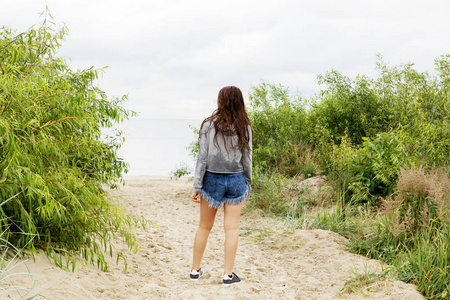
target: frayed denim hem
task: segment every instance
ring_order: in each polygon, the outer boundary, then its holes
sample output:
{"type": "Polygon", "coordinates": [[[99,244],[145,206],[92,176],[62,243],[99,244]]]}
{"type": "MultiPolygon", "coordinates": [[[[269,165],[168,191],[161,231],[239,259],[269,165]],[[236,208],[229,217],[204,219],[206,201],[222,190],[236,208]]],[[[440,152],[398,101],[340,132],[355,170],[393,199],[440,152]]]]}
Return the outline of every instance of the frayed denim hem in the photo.
{"type": "Polygon", "coordinates": [[[250,190],[247,186],[247,188],[245,192],[242,196],[233,199],[223,198],[222,202],[228,205],[237,205],[244,201],[249,195],[250,194],[250,190]]]}
{"type": "Polygon", "coordinates": [[[209,205],[207,206],[217,209],[219,209],[221,205],[221,201],[217,201],[209,195],[202,190],[201,194],[203,198],[207,201],[209,205]]]}
{"type": "Polygon", "coordinates": [[[246,199],[250,194],[250,188],[247,187],[247,189],[242,196],[232,199],[224,198],[220,201],[215,200],[215,199],[206,193],[202,190],[202,197],[205,198],[206,202],[208,202],[208,206],[213,208],[218,209],[222,206],[222,202],[228,205],[237,205],[239,204],[246,199]]]}
{"type": "Polygon", "coordinates": [[[202,197],[207,201],[209,205],[208,206],[213,208],[218,209],[221,207],[222,201],[224,204],[231,205],[237,205],[244,201],[250,194],[250,188],[247,187],[247,188],[243,195],[237,198],[232,199],[226,198],[224,198],[220,201],[218,201],[213,198],[208,194],[202,190],[201,193],[202,197]]]}

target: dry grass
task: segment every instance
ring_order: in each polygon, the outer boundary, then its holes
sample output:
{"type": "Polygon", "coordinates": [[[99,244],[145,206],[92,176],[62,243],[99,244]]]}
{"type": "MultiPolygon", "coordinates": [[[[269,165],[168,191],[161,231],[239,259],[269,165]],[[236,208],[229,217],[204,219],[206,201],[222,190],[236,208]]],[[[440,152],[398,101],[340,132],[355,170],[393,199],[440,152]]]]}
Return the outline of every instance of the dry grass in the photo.
{"type": "Polygon", "coordinates": [[[383,201],[383,205],[385,213],[393,217],[394,221],[392,231],[394,234],[405,231],[410,231],[415,221],[421,227],[426,228],[432,220],[450,221],[450,179],[443,168],[435,168],[427,172],[421,167],[419,168],[401,169],[399,173],[399,180],[397,186],[397,194],[383,201]],[[417,215],[417,208],[419,213],[417,215]]]}
{"type": "Polygon", "coordinates": [[[436,206],[438,216],[442,215],[444,220],[450,220],[450,215],[448,212],[450,208],[450,179],[443,168],[431,170],[425,179],[426,190],[429,196],[432,200],[436,206]]]}
{"type": "Polygon", "coordinates": [[[427,195],[426,182],[426,176],[425,171],[422,167],[418,169],[401,169],[399,175],[399,180],[397,186],[398,191],[401,191],[400,195],[401,197],[403,192],[414,194],[419,197],[423,197],[427,195]]]}

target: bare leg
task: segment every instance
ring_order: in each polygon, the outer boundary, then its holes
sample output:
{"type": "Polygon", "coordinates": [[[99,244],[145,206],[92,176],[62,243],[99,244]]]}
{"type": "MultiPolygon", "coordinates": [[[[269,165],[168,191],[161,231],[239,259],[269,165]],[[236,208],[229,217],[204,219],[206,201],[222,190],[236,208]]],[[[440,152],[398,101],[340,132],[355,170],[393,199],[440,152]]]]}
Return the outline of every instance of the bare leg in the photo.
{"type": "Polygon", "coordinates": [[[244,204],[244,201],[237,205],[224,205],[224,219],[225,241],[225,245],[224,249],[225,255],[225,265],[224,274],[231,275],[232,272],[237,250],[238,242],[239,220],[241,211],[244,204]]]}
{"type": "Polygon", "coordinates": [[[215,217],[216,215],[217,209],[210,207],[207,201],[201,196],[200,209],[200,221],[198,229],[195,237],[194,244],[193,257],[193,261],[192,270],[199,270],[204,251],[205,250],[209,234],[214,224],[215,217]]]}

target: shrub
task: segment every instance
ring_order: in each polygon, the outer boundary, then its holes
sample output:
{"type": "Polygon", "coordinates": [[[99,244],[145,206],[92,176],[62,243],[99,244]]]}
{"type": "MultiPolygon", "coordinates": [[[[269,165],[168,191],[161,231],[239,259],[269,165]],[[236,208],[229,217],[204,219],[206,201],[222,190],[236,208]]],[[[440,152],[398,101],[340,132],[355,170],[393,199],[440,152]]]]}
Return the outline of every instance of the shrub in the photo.
{"type": "Polygon", "coordinates": [[[391,109],[387,102],[378,97],[373,87],[374,81],[365,76],[359,76],[353,81],[334,70],[318,77],[319,84],[326,84],[327,88],[321,91],[320,95],[312,103],[312,108],[308,115],[308,123],[326,130],[334,142],[339,144],[343,136],[346,135],[352,143],[357,145],[362,143],[364,137],[374,137],[377,133],[387,131],[390,129],[392,123],[390,121],[391,109]]]}
{"type": "Polygon", "coordinates": [[[253,148],[253,154],[254,168],[262,172],[266,172],[277,171],[288,176],[292,176],[302,171],[303,167],[305,163],[308,149],[307,139],[305,102],[300,96],[296,95],[292,97],[286,87],[265,82],[251,88],[249,98],[250,102],[249,109],[249,116],[251,120],[254,131],[253,148]]]}
{"type": "Polygon", "coordinates": [[[334,190],[338,193],[342,194],[345,199],[349,199],[348,188],[353,176],[352,166],[357,150],[352,144],[349,138],[344,135],[341,140],[341,143],[338,145],[328,139],[327,138],[327,131],[325,130],[321,132],[322,136],[319,141],[319,145],[317,148],[319,161],[322,172],[328,176],[326,177],[330,180],[334,190]]]}
{"type": "Polygon", "coordinates": [[[322,169],[331,181],[335,191],[342,193],[346,201],[350,201],[354,204],[372,202],[379,196],[386,196],[392,193],[395,189],[397,178],[397,172],[403,163],[403,155],[401,143],[395,134],[391,133],[380,133],[373,139],[365,138],[361,146],[354,146],[349,139],[345,135],[341,138],[341,142],[338,146],[332,142],[327,142],[323,137],[318,150],[322,169]]]}
{"type": "Polygon", "coordinates": [[[3,27],[0,32],[0,199],[7,199],[14,195],[14,199],[0,207],[0,230],[3,234],[3,239],[19,248],[24,247],[31,250],[41,248],[54,257],[56,262],[62,266],[62,257],[54,254],[58,253],[66,257],[76,254],[104,269],[108,268],[102,251],[108,249],[112,256],[110,240],[120,234],[124,236],[130,248],[136,247],[131,231],[137,221],[126,216],[123,211],[103,190],[104,183],[115,187],[128,166],[116,153],[123,141],[120,131],[105,139],[101,138],[103,128],[109,128],[135,114],[121,106],[126,97],[108,99],[105,93],[93,84],[100,72],[92,69],[73,71],[62,58],[54,57],[65,34],[66,28],[55,32],[44,23],[38,29],[31,28],[26,32],[19,34],[3,27]],[[28,234],[16,234],[22,230],[28,234]]]}
{"type": "Polygon", "coordinates": [[[176,169],[170,172],[169,175],[171,179],[178,179],[182,177],[182,176],[186,176],[191,174],[193,170],[192,169],[192,168],[188,166],[185,162],[181,162],[176,168],[176,169]]]}
{"type": "Polygon", "coordinates": [[[377,95],[392,106],[392,126],[403,136],[406,155],[418,165],[422,165],[428,169],[434,166],[448,167],[450,163],[450,122],[449,99],[450,91],[448,84],[450,77],[450,55],[444,55],[435,60],[435,72],[433,76],[426,72],[416,72],[412,63],[393,67],[389,67],[379,62],[380,77],[377,81],[375,87],[377,95]]]}
{"type": "MultiPolygon", "coordinates": [[[[186,147],[186,150],[188,150],[189,154],[195,162],[197,159],[199,148],[199,142],[198,138],[194,140],[186,147]]],[[[199,135],[199,128],[194,127],[193,125],[189,125],[189,127],[192,131],[194,135],[198,137],[199,135]]]]}
{"type": "Polygon", "coordinates": [[[450,91],[448,84],[450,80],[450,55],[445,55],[435,60],[436,74],[433,76],[425,72],[416,71],[413,64],[407,64],[391,67],[387,66],[380,57],[377,66],[380,76],[374,80],[363,76],[358,76],[354,79],[347,78],[335,70],[319,76],[319,83],[326,85],[326,89],[322,90],[315,98],[307,115],[308,130],[313,134],[313,141],[316,146],[320,144],[321,136],[315,128],[319,128],[329,141],[339,145],[344,135],[355,145],[362,145],[366,138],[372,139],[382,132],[390,132],[402,138],[402,147],[409,161],[429,168],[434,165],[448,168],[450,164],[450,108],[448,102],[450,91]]]}
{"type": "Polygon", "coordinates": [[[397,180],[397,173],[399,169],[403,164],[403,153],[401,148],[402,144],[394,133],[379,133],[376,137],[371,139],[365,137],[362,145],[355,155],[355,160],[352,165],[352,170],[353,176],[349,185],[349,189],[352,194],[352,202],[357,203],[366,202],[372,200],[378,196],[385,196],[389,195],[394,191],[397,180]]]}

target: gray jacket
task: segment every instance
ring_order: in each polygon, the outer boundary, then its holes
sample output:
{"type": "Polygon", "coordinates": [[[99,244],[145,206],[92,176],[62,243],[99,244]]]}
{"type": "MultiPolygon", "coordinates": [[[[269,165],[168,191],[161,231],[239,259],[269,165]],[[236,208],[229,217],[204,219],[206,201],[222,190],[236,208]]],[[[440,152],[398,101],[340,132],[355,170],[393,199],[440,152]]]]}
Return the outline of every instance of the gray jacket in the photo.
{"type": "Polygon", "coordinates": [[[200,132],[199,151],[195,170],[194,185],[194,193],[200,193],[202,188],[204,175],[206,171],[216,173],[229,174],[243,172],[247,184],[251,189],[252,177],[252,135],[249,127],[249,138],[250,152],[246,150],[241,151],[232,147],[232,145],[237,145],[238,139],[237,135],[231,136],[226,136],[218,135],[216,144],[214,143],[215,129],[213,123],[209,121],[205,122],[200,132]],[[227,147],[225,149],[225,142],[227,147]]]}

